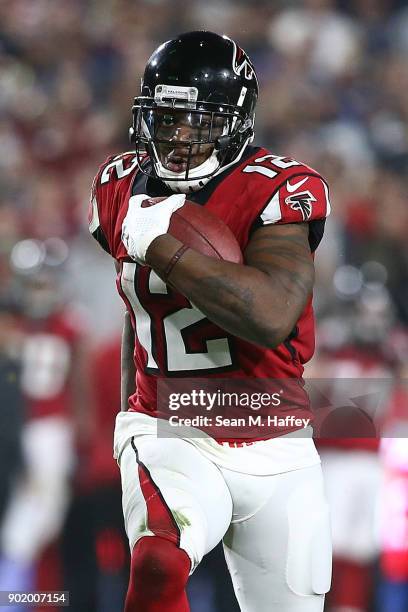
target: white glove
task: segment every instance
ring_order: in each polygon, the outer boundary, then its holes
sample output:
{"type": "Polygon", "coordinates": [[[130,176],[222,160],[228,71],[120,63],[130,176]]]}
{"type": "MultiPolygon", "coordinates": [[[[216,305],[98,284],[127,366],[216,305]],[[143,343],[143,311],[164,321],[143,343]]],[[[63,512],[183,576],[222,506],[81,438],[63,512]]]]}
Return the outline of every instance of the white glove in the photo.
{"type": "Polygon", "coordinates": [[[171,214],[184,205],[186,194],[175,194],[151,206],[145,207],[141,207],[143,201],[151,197],[145,194],[140,195],[132,196],[129,200],[128,211],[124,219],[122,226],[122,241],[130,257],[142,265],[145,265],[145,260],[146,252],[152,241],[157,237],[167,232],[170,224],[171,214]]]}

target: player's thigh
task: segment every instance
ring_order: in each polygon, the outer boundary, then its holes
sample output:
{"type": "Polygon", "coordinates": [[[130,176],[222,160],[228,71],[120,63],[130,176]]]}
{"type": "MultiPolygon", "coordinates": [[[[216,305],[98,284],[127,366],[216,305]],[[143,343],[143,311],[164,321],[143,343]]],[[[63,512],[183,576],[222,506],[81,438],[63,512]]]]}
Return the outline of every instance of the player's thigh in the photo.
{"type": "Polygon", "coordinates": [[[182,439],[159,439],[149,434],[131,438],[120,457],[125,525],[131,549],[141,537],[156,535],[174,542],[187,552],[191,560],[193,570],[201,560],[203,556],[220,542],[230,524],[232,513],[232,504],[231,497],[220,470],[199,452],[194,446],[182,439]]]}
{"type": "Polygon", "coordinates": [[[324,494],[321,467],[318,465],[272,476],[246,476],[252,483],[254,499],[260,499],[260,490],[263,488],[265,503],[251,516],[233,521],[224,539],[224,548],[236,595],[243,612],[322,612],[324,604],[324,594],[329,590],[331,573],[331,548],[328,509],[324,494]]]}

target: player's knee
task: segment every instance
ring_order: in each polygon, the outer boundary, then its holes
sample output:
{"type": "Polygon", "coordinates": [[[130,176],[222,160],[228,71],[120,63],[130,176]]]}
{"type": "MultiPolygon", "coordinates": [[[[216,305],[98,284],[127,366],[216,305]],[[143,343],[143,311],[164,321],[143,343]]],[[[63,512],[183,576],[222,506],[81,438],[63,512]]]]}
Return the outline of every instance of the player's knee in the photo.
{"type": "Polygon", "coordinates": [[[142,538],[135,546],[132,553],[131,570],[131,578],[135,586],[138,585],[145,590],[149,589],[151,598],[160,597],[164,589],[168,595],[171,595],[170,591],[176,593],[184,590],[188,578],[190,567],[190,560],[186,553],[175,544],[160,537],[153,536],[142,538]]]}

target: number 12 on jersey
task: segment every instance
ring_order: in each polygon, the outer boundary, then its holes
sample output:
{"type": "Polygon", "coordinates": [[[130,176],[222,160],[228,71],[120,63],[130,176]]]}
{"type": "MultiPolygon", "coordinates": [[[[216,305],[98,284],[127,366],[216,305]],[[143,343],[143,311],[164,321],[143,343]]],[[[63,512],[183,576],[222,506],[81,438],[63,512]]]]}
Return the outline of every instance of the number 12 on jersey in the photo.
{"type": "Polygon", "coordinates": [[[146,370],[167,375],[178,375],[182,372],[187,375],[194,372],[207,373],[212,373],[235,369],[233,362],[231,346],[231,338],[221,337],[210,339],[200,338],[203,351],[199,352],[188,348],[189,339],[196,331],[198,325],[207,321],[205,315],[187,300],[188,305],[182,308],[174,309],[174,299],[169,293],[168,287],[153,270],[149,270],[145,287],[140,288],[137,277],[139,265],[132,262],[124,262],[122,267],[121,280],[121,289],[132,309],[135,321],[137,339],[147,353],[146,370]],[[156,294],[168,299],[168,313],[161,317],[160,324],[157,323],[157,318],[142,304],[144,291],[150,295],[156,294]],[[163,348],[162,354],[158,355],[157,348],[160,344],[163,348]]]}

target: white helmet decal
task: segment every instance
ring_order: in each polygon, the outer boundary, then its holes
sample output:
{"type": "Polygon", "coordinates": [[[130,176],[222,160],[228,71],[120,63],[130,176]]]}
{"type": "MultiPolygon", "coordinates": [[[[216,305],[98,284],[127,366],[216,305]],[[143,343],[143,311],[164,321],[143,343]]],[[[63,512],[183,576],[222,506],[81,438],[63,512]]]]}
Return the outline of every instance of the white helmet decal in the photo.
{"type": "Polygon", "coordinates": [[[233,44],[233,56],[232,65],[234,73],[240,76],[244,76],[244,79],[251,80],[255,77],[255,73],[248,60],[245,53],[235,42],[231,40],[233,44]]]}

